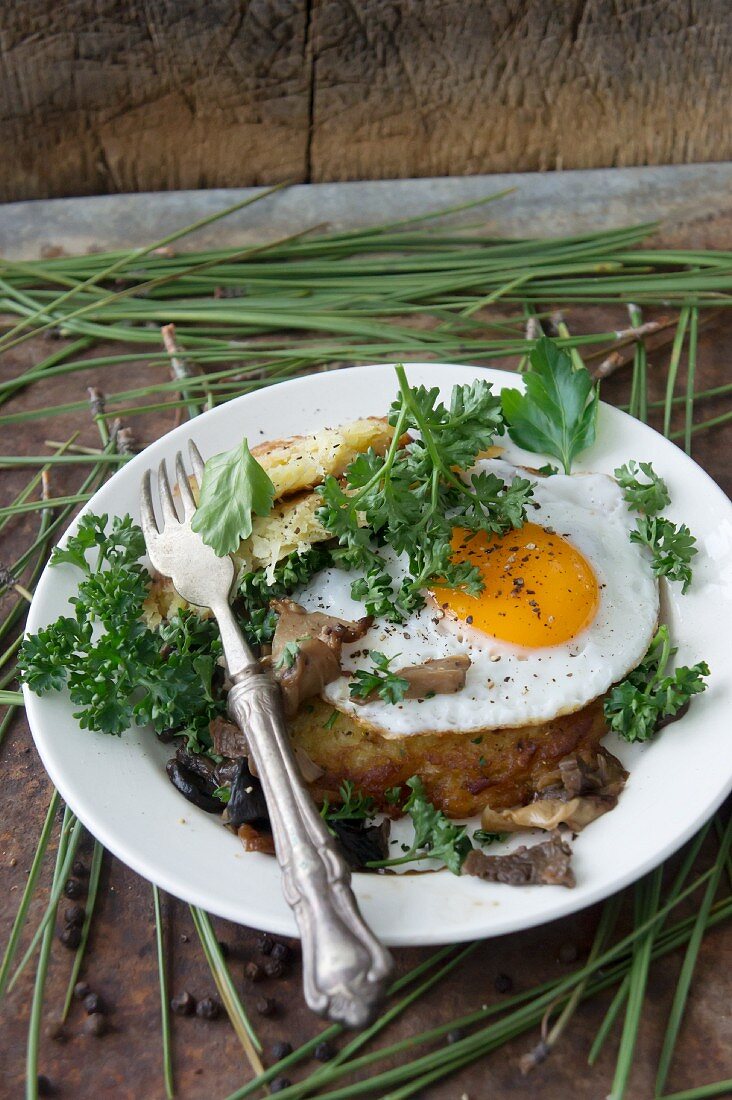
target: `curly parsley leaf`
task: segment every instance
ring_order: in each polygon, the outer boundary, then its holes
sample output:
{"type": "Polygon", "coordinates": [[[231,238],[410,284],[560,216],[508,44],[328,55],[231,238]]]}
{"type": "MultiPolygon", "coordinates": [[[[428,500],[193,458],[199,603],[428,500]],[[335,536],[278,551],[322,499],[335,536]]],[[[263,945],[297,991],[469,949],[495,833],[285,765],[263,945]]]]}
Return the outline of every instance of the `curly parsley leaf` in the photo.
{"type": "Polygon", "coordinates": [[[624,499],[631,508],[648,516],[655,515],[663,510],[671,501],[665,481],[654,471],[651,463],[632,461],[614,470],[614,476],[623,491],[624,499]]]}
{"type": "Polygon", "coordinates": [[[438,401],[439,390],[409,386],[402,366],[396,367],[400,393],[388,417],[395,430],[391,446],[384,457],[370,451],[355,458],[346,471],[344,487],[332,476],[317,490],[321,496],[320,521],[340,544],[333,552],[334,561],[343,568],[358,570],[361,575],[352,585],[352,596],[365,602],[368,613],[398,622],[425,604],[423,591],[435,581],[476,594],[483,588],[478,570],[468,564],[451,564],[451,535],[455,526],[500,533],[522,524],[531,490],[530,481],[518,477],[508,486],[493,474],[479,473],[466,479],[457,472],[469,468],[503,428],[500,401],[483,380],[453,388],[449,406],[438,401]],[[397,590],[379,552],[384,543],[409,560],[409,573],[397,590]],[[417,430],[420,435],[402,446],[401,441],[406,430],[417,430]]]}
{"type": "Polygon", "coordinates": [[[542,337],[536,343],[530,354],[530,370],[524,375],[526,390],[504,389],[501,394],[503,412],[511,439],[525,450],[555,457],[561,462],[565,473],[569,474],[574,457],[594,442],[599,398],[599,391],[585,367],[575,370],[569,355],[548,338],[542,337]]]}
{"type": "Polygon", "coordinates": [[[456,825],[429,801],[421,778],[415,774],[406,783],[412,792],[402,808],[411,818],[414,829],[414,837],[411,847],[404,855],[391,859],[370,862],[367,866],[374,868],[389,867],[424,859],[436,859],[442,861],[455,875],[459,874],[464,860],[473,847],[465,825],[456,825]]]}
{"type": "Polygon", "coordinates": [[[384,654],[377,651],[370,651],[369,655],[373,663],[373,670],[359,670],[354,673],[349,689],[351,698],[356,699],[366,699],[374,694],[386,702],[393,704],[399,703],[404,697],[409,687],[409,681],[397,676],[388,669],[395,657],[387,658],[384,654]]]}
{"type": "Polygon", "coordinates": [[[696,539],[685,525],[676,526],[673,522],[663,517],[642,516],[636,522],[636,530],[631,532],[630,541],[647,547],[652,551],[651,567],[655,575],[664,576],[673,581],[679,581],[682,586],[682,593],[686,593],[692,580],[691,561],[697,552],[696,539]]]}
{"type": "Polygon", "coordinates": [[[271,510],[275,494],[275,487],[266,472],[251,454],[245,438],[241,444],[231,450],[212,457],[205,464],[198,507],[192,521],[192,527],[215,552],[222,557],[236,550],[242,540],[252,535],[252,514],[267,516],[271,510]]]}
{"type": "Polygon", "coordinates": [[[328,821],[346,820],[350,821],[371,819],[376,815],[377,809],[373,798],[364,794],[358,790],[352,781],[346,779],[339,789],[341,804],[333,808],[326,799],[321,809],[322,816],[328,821]]]}
{"type": "Polygon", "coordinates": [[[109,525],[108,516],[84,516],[76,534],[55,554],[51,564],[72,563],[84,574],[72,601],[75,617],[63,616],[49,626],[24,640],[19,657],[22,680],[38,695],[67,687],[72,702],[79,708],[74,715],[81,727],[118,736],[132,725],[150,722],[158,733],[170,731],[187,737],[192,748],[207,749],[211,744],[208,728],[210,720],[225,711],[224,700],[213,687],[221,645],[216,624],[187,611],[151,631],[142,620],[142,605],[148,593],[149,577],[137,560],[145,548],[142,533],[129,516],[115,517],[109,525]],[[91,550],[97,555],[91,564],[87,557],[91,550]]]}
{"type": "Polygon", "coordinates": [[[610,729],[629,742],[644,742],[650,739],[661,726],[681,715],[688,705],[692,696],[703,692],[707,686],[704,680],[710,673],[706,662],[700,662],[693,666],[681,666],[669,675],[665,675],[666,666],[676,651],[670,644],[668,627],[660,627],[643,661],[625,679],[610,690],[604,704],[604,715],[610,729]]]}
{"type": "Polygon", "coordinates": [[[273,576],[269,580],[265,569],[247,573],[240,579],[236,610],[241,612],[240,623],[250,644],[265,644],[272,641],[277,623],[277,615],[270,607],[270,601],[290,595],[294,590],[308,582],[316,573],[332,564],[332,556],[329,549],[319,546],[313,546],[301,553],[294,551],[276,565],[273,576]]]}

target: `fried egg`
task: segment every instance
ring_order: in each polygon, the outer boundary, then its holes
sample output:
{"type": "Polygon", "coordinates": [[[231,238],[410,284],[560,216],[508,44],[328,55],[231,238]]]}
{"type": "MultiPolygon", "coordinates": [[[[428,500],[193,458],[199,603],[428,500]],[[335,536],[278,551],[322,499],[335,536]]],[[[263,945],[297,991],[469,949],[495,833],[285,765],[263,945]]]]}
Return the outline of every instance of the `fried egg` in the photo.
{"type": "MultiPolygon", "coordinates": [[[[399,625],[378,618],[360,641],[342,647],[343,675],[324,688],[324,696],[335,708],[355,716],[387,738],[429,732],[465,732],[538,723],[581,709],[640,663],[655,632],[659,613],[659,585],[651,570],[648,550],[628,540],[634,523],[615,480],[603,474],[556,475],[532,478],[533,495],[524,526],[500,536],[469,533],[456,527],[453,533],[453,559],[478,565],[485,587],[478,596],[437,586],[428,594],[426,606],[399,625]],[[372,669],[371,649],[393,658],[392,669],[463,653],[472,659],[464,688],[456,694],[388,703],[379,699],[362,706],[350,699],[349,678],[357,669],[372,669]]],[[[293,597],[306,608],[353,620],[363,615],[363,605],[351,598],[350,587],[358,573],[331,568],[323,571],[293,597]]],[[[498,458],[479,461],[473,469],[498,475],[507,483],[526,472],[498,458]]],[[[396,587],[407,573],[407,560],[386,548],[381,555],[396,587]]]]}

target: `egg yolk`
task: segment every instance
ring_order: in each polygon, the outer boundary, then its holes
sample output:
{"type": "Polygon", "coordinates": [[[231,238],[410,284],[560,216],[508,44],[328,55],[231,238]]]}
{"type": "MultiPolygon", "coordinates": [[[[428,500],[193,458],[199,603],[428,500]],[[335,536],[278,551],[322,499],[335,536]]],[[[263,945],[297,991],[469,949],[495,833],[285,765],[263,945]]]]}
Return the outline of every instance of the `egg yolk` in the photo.
{"type": "Polygon", "coordinates": [[[485,587],[477,597],[456,589],[434,586],[433,594],[440,606],[468,624],[498,639],[521,646],[533,648],[560,644],[572,638],[585,628],[595,616],[599,601],[599,588],[594,572],[585,557],[563,537],[532,523],[500,536],[455,528],[452,537],[452,560],[457,563],[468,562],[479,568],[485,587]]]}

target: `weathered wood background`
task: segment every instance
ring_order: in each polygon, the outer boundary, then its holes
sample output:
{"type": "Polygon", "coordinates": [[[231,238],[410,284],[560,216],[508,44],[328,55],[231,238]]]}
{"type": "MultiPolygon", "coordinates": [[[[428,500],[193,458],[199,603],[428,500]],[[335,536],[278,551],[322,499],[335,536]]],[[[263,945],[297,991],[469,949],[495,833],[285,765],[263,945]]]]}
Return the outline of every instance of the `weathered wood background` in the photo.
{"type": "Polygon", "coordinates": [[[372,0],[66,0],[28,0],[0,5],[0,200],[129,191],[248,185],[280,181],[319,181],[726,160],[732,155],[732,9],[726,0],[372,0]]]}

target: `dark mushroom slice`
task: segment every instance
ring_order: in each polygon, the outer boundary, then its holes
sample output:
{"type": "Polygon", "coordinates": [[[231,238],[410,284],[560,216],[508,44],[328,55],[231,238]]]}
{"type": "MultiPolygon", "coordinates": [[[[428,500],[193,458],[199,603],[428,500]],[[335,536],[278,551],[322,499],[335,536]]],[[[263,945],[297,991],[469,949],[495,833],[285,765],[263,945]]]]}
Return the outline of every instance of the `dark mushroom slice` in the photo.
{"type": "Polygon", "coordinates": [[[248,748],[246,738],[238,726],[220,716],[211,720],[209,724],[209,730],[213,743],[215,754],[230,759],[237,759],[248,754],[248,748]]]}
{"type": "Polygon", "coordinates": [[[167,774],[175,787],[188,801],[209,813],[223,813],[224,804],[210,792],[210,785],[197,774],[173,757],[168,763],[166,767],[167,774]]]}
{"type": "Polygon", "coordinates": [[[384,860],[389,856],[388,844],[390,829],[390,821],[386,819],[377,825],[368,825],[362,820],[341,819],[329,822],[329,827],[335,834],[344,855],[352,870],[368,870],[367,863],[384,860]]]}
{"type": "Polygon", "coordinates": [[[232,780],[230,797],[226,807],[224,822],[236,828],[244,824],[253,825],[269,825],[269,816],[261,782],[251,773],[246,758],[241,758],[237,763],[237,770],[232,780]]]}
{"type": "Polygon", "coordinates": [[[211,794],[217,785],[215,778],[215,763],[207,756],[192,752],[182,745],[177,748],[175,759],[185,768],[196,775],[202,782],[203,788],[211,794]]]}
{"type": "Polygon", "coordinates": [[[356,641],[363,636],[371,624],[371,617],[365,617],[353,623],[319,612],[309,612],[292,600],[272,600],[271,606],[279,615],[272,645],[272,665],[275,678],[280,686],[286,718],[296,714],[302,702],[322,692],[323,688],[341,675],[340,659],[342,643],[356,641]],[[288,653],[292,655],[289,661],[284,659],[288,653]]]}
{"type": "Polygon", "coordinates": [[[530,847],[522,846],[510,854],[491,856],[475,849],[469,852],[462,865],[461,873],[478,877],[484,880],[509,885],[560,885],[570,888],[575,887],[576,879],[570,866],[571,849],[557,830],[546,840],[530,847]]]}
{"type": "MultiPolygon", "coordinates": [[[[443,658],[429,659],[418,665],[408,666],[395,670],[394,675],[407,681],[409,685],[403,697],[410,699],[431,697],[435,695],[456,693],[464,688],[467,672],[472,662],[467,655],[456,655],[443,658]]],[[[374,690],[365,697],[352,700],[360,705],[368,703],[378,698],[378,690],[374,690]]]]}

